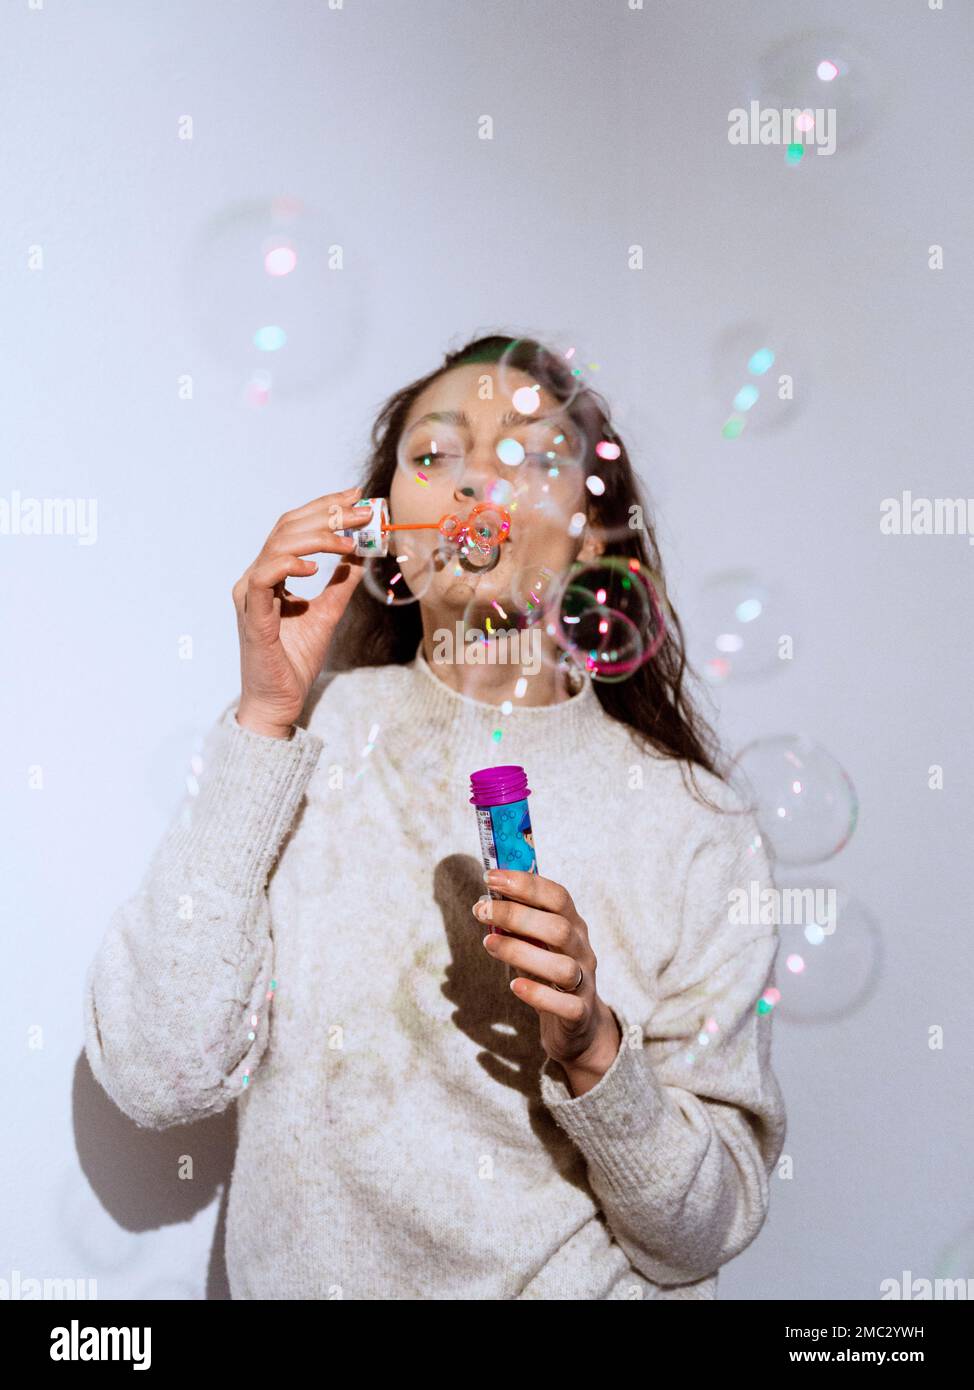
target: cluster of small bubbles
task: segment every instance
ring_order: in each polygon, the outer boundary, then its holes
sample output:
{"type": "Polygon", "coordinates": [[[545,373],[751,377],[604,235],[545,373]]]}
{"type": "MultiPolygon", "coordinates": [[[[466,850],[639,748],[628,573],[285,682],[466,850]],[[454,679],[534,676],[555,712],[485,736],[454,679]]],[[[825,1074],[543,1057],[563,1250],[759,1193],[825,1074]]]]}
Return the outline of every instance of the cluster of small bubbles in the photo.
{"type": "Polygon", "coordinates": [[[569,570],[559,595],[558,610],[550,631],[558,646],[575,658],[594,679],[609,682],[625,680],[660,650],[667,632],[660,592],[639,559],[604,555],[586,563],[578,562],[569,570]]]}
{"type": "Polygon", "coordinates": [[[731,779],[749,806],[780,863],[791,865],[815,864],[833,857],[848,843],[858,819],[858,797],[849,776],[833,756],[805,735],[783,735],[756,740],[743,749],[735,760],[731,779]]]}
{"type": "Polygon", "coordinates": [[[491,570],[499,563],[502,545],[511,528],[510,518],[500,509],[485,503],[479,505],[471,514],[459,537],[458,562],[463,569],[480,572],[491,570]]]}

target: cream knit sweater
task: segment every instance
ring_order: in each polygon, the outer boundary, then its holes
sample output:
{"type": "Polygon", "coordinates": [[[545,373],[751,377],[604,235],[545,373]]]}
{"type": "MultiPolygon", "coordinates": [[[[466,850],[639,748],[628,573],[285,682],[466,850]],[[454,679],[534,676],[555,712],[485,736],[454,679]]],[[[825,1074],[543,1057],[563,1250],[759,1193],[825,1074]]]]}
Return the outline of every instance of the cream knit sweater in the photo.
{"type": "MultiPolygon", "coordinates": [[[[261,736],[236,724],[236,699],[212,727],[199,783],[153,855],[140,891],[118,908],[87,973],[85,1047],[94,1074],[119,1107],[140,1125],[160,1129],[238,1106],[238,1148],[229,1197],[226,1256],[234,1299],[714,1299],[718,1268],[754,1240],[767,1216],[770,1176],[784,1143],[785,1111],[770,1059],[771,1015],[755,1008],[773,978],[777,928],[731,925],[728,892],[770,882],[768,863],[749,815],[719,815],[690,796],[676,761],[641,755],[626,728],[604,713],[590,681],[562,704],[515,708],[510,714],[452,691],[428,665],[420,648],[411,662],[321,676],[290,741],[261,736]],[[624,1041],[607,1074],[579,1098],[540,1047],[537,1013],[509,990],[510,968],[487,955],[471,905],[484,891],[469,773],[497,762],[525,765],[539,872],[565,885],[589,928],[600,995],[619,1019],[624,1041]]],[[[698,772],[710,799],[739,806],[722,782],[698,772]]]]}

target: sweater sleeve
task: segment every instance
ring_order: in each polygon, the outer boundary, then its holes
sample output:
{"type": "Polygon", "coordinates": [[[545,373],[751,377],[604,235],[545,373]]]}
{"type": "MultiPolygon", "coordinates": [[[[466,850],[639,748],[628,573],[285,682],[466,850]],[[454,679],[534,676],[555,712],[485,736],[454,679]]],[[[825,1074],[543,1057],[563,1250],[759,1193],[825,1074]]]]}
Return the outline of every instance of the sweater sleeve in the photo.
{"type": "Polygon", "coordinates": [[[248,1085],[267,1043],[269,1003],[273,996],[274,949],[266,890],[268,878],[318,759],[323,740],[299,725],[287,741],[259,734],[236,723],[236,700],[220,716],[207,737],[196,795],[187,797],[151,859],[139,891],[117,908],[87,972],[84,995],[85,1050],[94,1076],[119,1107],[142,1127],[161,1129],[220,1112],[248,1085]]]}
{"type": "Polygon", "coordinates": [[[758,1236],[769,1205],[769,1180],[784,1145],[786,1121],[783,1099],[771,1066],[771,1009],[757,1004],[773,983],[778,938],[776,925],[746,921],[735,890],[773,887],[766,854],[750,816],[730,815],[722,828],[704,835],[686,860],[682,927],[676,952],[659,975],[657,1004],[648,1020],[627,1018],[610,1004],[623,1036],[614,1062],[593,1088],[575,1098],[560,1067],[548,1058],[541,1072],[541,1092],[548,1110],[585,1156],[590,1185],[612,1233],[636,1270],[660,1285],[688,1284],[712,1275],[758,1236]]]}

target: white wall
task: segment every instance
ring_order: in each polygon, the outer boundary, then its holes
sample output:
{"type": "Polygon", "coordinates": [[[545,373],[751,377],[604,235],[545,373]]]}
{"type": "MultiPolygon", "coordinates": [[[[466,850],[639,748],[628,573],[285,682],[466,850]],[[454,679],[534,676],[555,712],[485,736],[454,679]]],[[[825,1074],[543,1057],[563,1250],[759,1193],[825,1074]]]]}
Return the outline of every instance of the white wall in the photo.
{"type": "Polygon", "coordinates": [[[722,1297],[870,1298],[905,1268],[933,1276],[946,1246],[970,1226],[970,1006],[971,549],[965,536],[893,537],[879,533],[879,502],[905,489],[933,498],[971,495],[971,196],[964,114],[969,111],[973,11],[959,0],[858,0],[853,33],[867,47],[873,128],[859,144],[786,168],[780,150],[729,145],[727,112],[748,100],[760,54],[802,28],[847,27],[850,7],[836,0],[650,0],[637,12],[623,0],[413,0],[278,3],[47,4],[6,8],[0,50],[0,113],[7,151],[2,246],[4,357],[0,496],[96,498],[97,544],[65,536],[0,536],[6,633],[2,770],[8,867],[0,882],[6,922],[5,1144],[0,1275],[97,1277],[99,1296],[226,1297],[214,1234],[233,1136],[229,1118],[193,1138],[198,1178],[170,1197],[176,1139],[138,1133],[93,1084],[81,1051],[80,983],[113,908],[133,890],[180,794],[182,761],[238,684],[231,587],[282,510],[354,480],[377,404],[479,328],[535,332],[588,355],[655,500],[677,600],[721,568],[746,564],[794,594],[796,660],[773,678],[718,692],[722,733],[734,748],[764,733],[806,730],[836,754],[858,786],[862,813],[853,842],[822,871],[866,904],[883,931],[883,969],[870,1002],[828,1026],[776,1020],[776,1065],[788,1104],[793,1179],[774,1181],[771,1219],[758,1242],[722,1274],[722,1297]],[[201,229],[237,199],[294,194],[319,209],[330,241],[341,243],[361,333],[351,349],[341,305],[322,327],[325,384],[308,398],[245,409],[234,378],[203,353],[190,297],[201,229]],[[707,390],[713,346],[728,327],[756,317],[793,342],[799,410],[780,430],[722,441],[707,390]],[[945,269],[927,269],[930,244],[944,245],[945,269]],[[927,789],[932,763],[944,765],[944,790],[927,789]],[[476,138],[481,115],[494,116],[494,140],[476,138]],[[644,246],[645,269],[626,266],[632,244],[644,246]],[[946,1046],[930,1050],[927,1029],[940,1023],[946,1046]],[[194,659],[179,659],[180,635],[192,634],[194,659]],[[194,139],[177,139],[177,121],[190,114],[194,139]],[[43,792],[27,786],[32,765],[43,767],[43,792]],[[192,401],[176,392],[182,374],[193,376],[192,401]],[[26,269],[33,246],[43,247],[43,269],[26,269]]]}

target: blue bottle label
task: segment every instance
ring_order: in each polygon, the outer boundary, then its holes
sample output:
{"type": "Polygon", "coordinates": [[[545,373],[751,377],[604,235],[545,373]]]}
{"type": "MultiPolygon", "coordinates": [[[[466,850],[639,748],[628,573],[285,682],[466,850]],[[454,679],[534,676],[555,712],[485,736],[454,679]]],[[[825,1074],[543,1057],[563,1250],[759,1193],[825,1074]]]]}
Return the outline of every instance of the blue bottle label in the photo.
{"type": "MultiPolygon", "coordinates": [[[[527,799],[496,806],[477,808],[477,813],[484,868],[495,868],[539,872],[533,843],[533,836],[527,799]]],[[[488,888],[489,895],[498,898],[503,895],[488,888]]]]}

